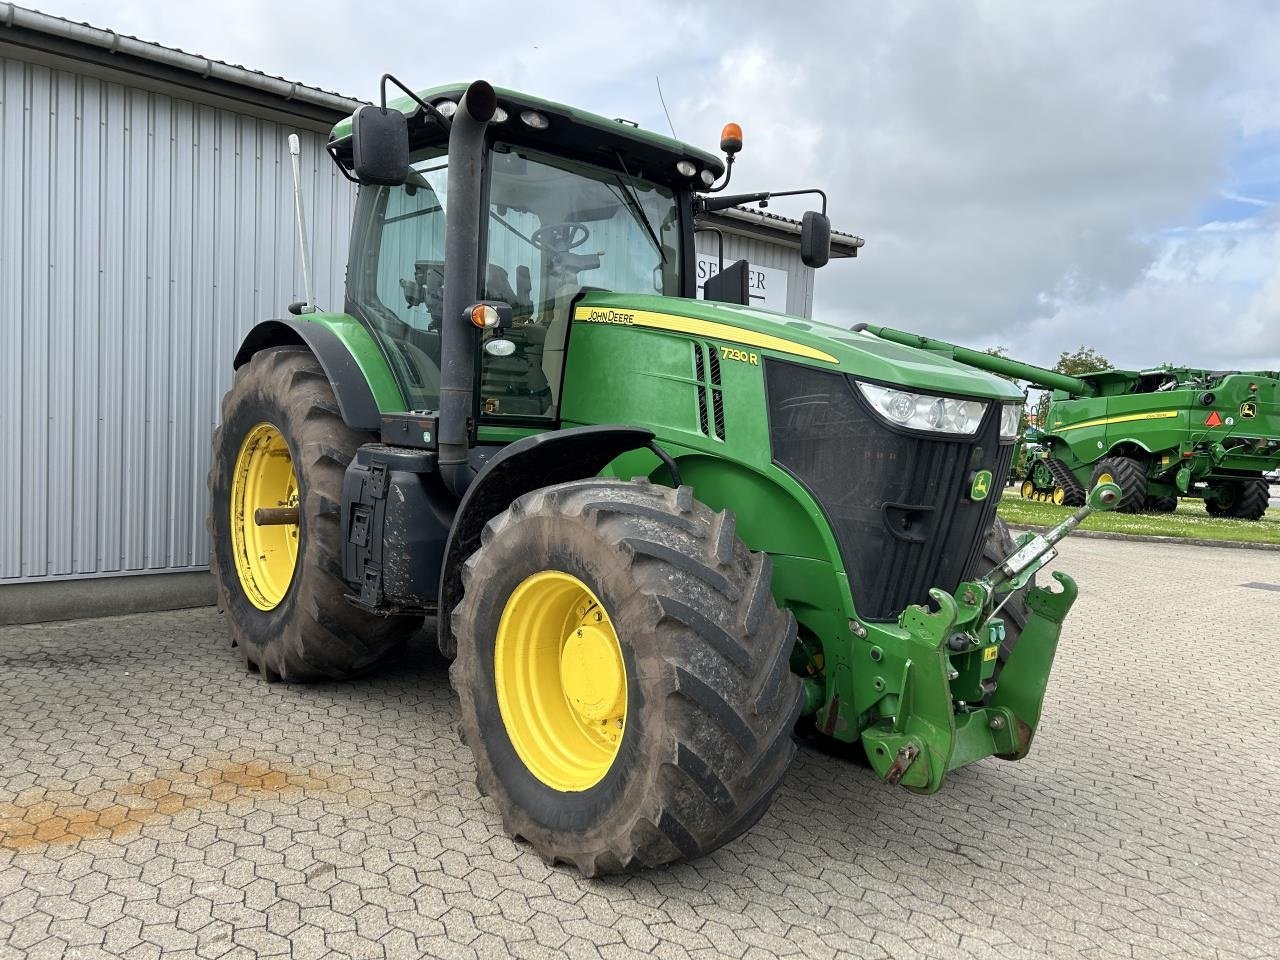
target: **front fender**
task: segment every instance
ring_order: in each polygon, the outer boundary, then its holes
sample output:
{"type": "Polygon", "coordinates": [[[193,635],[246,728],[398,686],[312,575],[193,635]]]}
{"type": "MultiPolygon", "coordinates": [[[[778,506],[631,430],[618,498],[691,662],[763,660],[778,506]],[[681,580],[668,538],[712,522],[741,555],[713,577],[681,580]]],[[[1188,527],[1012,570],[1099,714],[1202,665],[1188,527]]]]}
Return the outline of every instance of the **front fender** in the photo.
{"type": "Polygon", "coordinates": [[[529,436],[506,446],[486,464],[468,487],[456,513],[445,551],[438,607],[438,645],[443,655],[451,659],[456,653],[456,640],[452,633],[450,614],[462,598],[462,564],[480,545],[482,531],[489,521],[522,495],[536,489],[596,476],[619,455],[652,444],[655,435],[647,429],[615,425],[598,425],[551,431],[529,436]]]}

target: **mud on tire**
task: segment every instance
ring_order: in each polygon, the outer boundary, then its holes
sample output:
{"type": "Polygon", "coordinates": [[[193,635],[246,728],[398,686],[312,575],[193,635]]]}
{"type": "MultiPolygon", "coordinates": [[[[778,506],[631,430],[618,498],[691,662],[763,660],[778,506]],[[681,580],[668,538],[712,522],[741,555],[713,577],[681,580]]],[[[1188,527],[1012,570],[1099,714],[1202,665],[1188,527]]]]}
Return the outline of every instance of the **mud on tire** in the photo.
{"type": "Polygon", "coordinates": [[[770,593],[770,557],[750,551],[736,535],[733,513],[715,513],[694,499],[690,488],[670,489],[645,482],[590,479],[538,490],[522,497],[485,527],[480,548],[465,564],[463,600],[452,614],[459,650],[450,675],[461,702],[462,732],[476,759],[478,788],[496,802],[508,834],[527,840],[546,861],[572,863],[587,876],[652,866],[704,855],[746,831],[763,815],[795,752],[792,730],[801,706],[801,683],[788,666],[797,630],[793,616],[777,608],[770,593]],[[526,578],[549,568],[574,575],[594,591],[617,629],[627,677],[627,717],[617,755],[598,784],[578,792],[559,792],[535,777],[515,752],[498,705],[494,673],[495,635],[508,597],[526,578]]]}
{"type": "Polygon", "coordinates": [[[220,425],[214,433],[211,470],[209,475],[210,511],[206,523],[212,539],[211,563],[219,608],[225,613],[233,644],[239,647],[249,669],[259,670],[269,680],[299,681],[346,678],[366,671],[401,643],[421,622],[420,618],[383,618],[360,611],[343,598],[350,590],[341,575],[341,507],[343,474],[357,447],[375,438],[350,429],[343,422],[326,375],[314,356],[305,348],[283,347],[260,351],[236,371],[234,382],[222,401],[220,425]],[[280,604],[267,612],[256,607],[244,593],[232,552],[231,486],[234,469],[244,437],[259,423],[270,423],[278,429],[288,445],[299,494],[299,548],[292,580],[280,604]]]}

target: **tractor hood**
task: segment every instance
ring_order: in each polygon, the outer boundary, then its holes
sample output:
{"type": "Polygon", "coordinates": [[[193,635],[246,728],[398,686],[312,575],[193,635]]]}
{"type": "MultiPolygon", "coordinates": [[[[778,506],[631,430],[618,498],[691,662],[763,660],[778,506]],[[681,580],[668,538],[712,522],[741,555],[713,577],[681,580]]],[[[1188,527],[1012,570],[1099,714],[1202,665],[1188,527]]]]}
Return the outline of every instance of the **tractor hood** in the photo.
{"type": "Polygon", "coordinates": [[[1013,383],[929,351],[908,347],[875,336],[750,307],[688,299],[630,294],[589,293],[576,303],[574,323],[611,323],[685,333],[726,344],[735,344],[786,360],[837,370],[852,377],[936,393],[1008,401],[1021,401],[1024,395],[1013,383]]]}

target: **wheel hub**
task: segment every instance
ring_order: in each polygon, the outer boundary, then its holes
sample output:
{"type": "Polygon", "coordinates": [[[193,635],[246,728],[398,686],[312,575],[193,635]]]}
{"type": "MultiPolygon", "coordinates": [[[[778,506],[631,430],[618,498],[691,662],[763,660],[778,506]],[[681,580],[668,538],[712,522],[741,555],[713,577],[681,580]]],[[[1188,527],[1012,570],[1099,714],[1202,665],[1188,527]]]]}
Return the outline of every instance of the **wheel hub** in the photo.
{"type": "Polygon", "coordinates": [[[562,571],[546,570],[528,577],[515,588],[504,607],[495,642],[494,678],[499,710],[511,744],[529,772],[545,785],[566,793],[587,790],[602,780],[617,757],[625,727],[627,704],[627,673],[620,642],[606,610],[589,587],[576,577],[562,571]]]}
{"type": "Polygon", "coordinates": [[[296,522],[261,525],[254,519],[258,509],[298,508],[299,493],[288,445],[277,427],[261,422],[248,431],[240,447],[233,470],[230,497],[230,530],[236,571],[245,596],[260,610],[269,611],[278,606],[289,589],[296,566],[299,543],[299,526],[296,522]]]}
{"type": "Polygon", "coordinates": [[[561,682],[568,703],[578,714],[580,719],[590,722],[608,719],[617,713],[624,688],[624,669],[620,657],[620,651],[611,630],[604,630],[594,623],[588,623],[572,632],[565,641],[561,656],[561,682]]]}

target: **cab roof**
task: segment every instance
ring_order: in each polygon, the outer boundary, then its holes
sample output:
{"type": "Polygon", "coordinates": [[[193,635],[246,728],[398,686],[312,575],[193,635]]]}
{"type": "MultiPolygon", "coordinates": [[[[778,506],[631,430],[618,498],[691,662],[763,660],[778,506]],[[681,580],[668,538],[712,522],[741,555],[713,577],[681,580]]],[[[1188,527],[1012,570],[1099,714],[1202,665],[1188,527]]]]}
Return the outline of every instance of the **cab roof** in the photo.
{"type": "MultiPolygon", "coordinates": [[[[550,152],[574,154],[590,160],[594,156],[611,165],[617,164],[615,151],[639,167],[646,178],[669,182],[683,182],[697,189],[705,188],[698,176],[706,169],[717,179],[723,175],[725,165],[721,157],[681,141],[644,129],[627,121],[607,118],[587,111],[510,89],[495,87],[499,108],[507,115],[505,120],[489,125],[498,135],[524,145],[544,144],[550,152]],[[521,112],[532,110],[544,115],[550,123],[545,130],[537,130],[520,121],[521,112]],[[690,160],[698,169],[693,179],[678,174],[674,165],[681,160],[690,160]]],[[[409,117],[410,138],[415,147],[444,140],[444,134],[411,97],[405,96],[387,103],[409,117]]],[[[457,103],[469,84],[458,82],[427,88],[416,95],[435,106],[445,99],[457,103]]],[[[330,143],[339,159],[348,154],[353,118],[347,117],[335,125],[330,136],[330,143]]]]}

